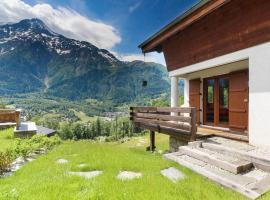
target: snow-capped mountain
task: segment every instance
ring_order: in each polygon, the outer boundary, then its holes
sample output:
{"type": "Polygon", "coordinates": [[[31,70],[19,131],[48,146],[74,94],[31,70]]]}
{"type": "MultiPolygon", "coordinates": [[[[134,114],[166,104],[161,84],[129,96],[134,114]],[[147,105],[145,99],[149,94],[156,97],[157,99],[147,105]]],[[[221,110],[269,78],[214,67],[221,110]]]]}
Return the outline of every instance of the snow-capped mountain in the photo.
{"type": "Polygon", "coordinates": [[[41,20],[37,19],[27,19],[15,24],[9,24],[0,26],[0,33],[1,55],[8,52],[14,50],[17,44],[20,43],[30,42],[31,43],[35,42],[39,42],[48,48],[50,52],[59,54],[60,55],[65,54],[69,54],[77,51],[81,49],[91,51],[94,60],[98,57],[103,58],[105,62],[112,64],[116,64],[120,61],[108,51],[104,49],[99,49],[95,46],[87,42],[82,42],[75,40],[67,38],[50,30],[41,20]]]}
{"type": "Polygon", "coordinates": [[[90,43],[67,38],[50,30],[40,19],[26,19],[14,24],[6,24],[0,26],[0,94],[9,94],[31,92],[45,92],[56,96],[65,97],[70,99],[85,98],[110,99],[120,101],[127,101],[131,100],[138,95],[148,95],[159,94],[166,91],[169,85],[166,77],[167,74],[163,66],[153,63],[147,63],[136,61],[131,63],[118,60],[112,53],[104,49],[100,49],[90,43]],[[141,79],[149,79],[149,83],[147,88],[141,88],[141,79]]]}

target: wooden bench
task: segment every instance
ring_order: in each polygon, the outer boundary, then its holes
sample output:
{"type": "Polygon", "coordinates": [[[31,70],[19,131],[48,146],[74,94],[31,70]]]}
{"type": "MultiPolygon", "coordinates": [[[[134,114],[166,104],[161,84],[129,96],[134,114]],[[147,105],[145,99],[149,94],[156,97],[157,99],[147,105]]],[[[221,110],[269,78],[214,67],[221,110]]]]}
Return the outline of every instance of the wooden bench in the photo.
{"type": "Polygon", "coordinates": [[[197,127],[196,122],[196,108],[190,107],[148,107],[130,107],[130,120],[132,120],[135,126],[138,127],[150,130],[150,150],[154,152],[155,146],[155,132],[157,132],[170,135],[184,141],[194,141],[196,138],[197,127]]]}
{"type": "Polygon", "coordinates": [[[5,126],[9,124],[15,124],[18,129],[20,125],[20,114],[21,110],[17,109],[0,109],[0,125],[3,124],[1,125],[5,126]]]}

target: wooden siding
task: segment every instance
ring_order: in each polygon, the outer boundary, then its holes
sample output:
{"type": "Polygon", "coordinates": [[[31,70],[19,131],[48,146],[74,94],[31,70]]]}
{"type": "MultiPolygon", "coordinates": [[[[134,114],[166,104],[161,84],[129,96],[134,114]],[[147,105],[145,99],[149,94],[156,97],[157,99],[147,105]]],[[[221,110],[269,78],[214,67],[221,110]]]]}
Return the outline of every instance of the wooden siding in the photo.
{"type": "Polygon", "coordinates": [[[221,6],[230,1],[231,0],[211,0],[185,17],[179,22],[172,25],[173,26],[167,25],[169,26],[168,28],[164,27],[167,30],[161,31],[158,35],[148,42],[140,47],[144,53],[150,52],[152,51],[156,51],[160,52],[162,49],[161,44],[167,39],[196,21],[205,16],[216,9],[217,9],[221,6]]]}
{"type": "Polygon", "coordinates": [[[201,95],[200,91],[200,87],[201,83],[200,79],[192,79],[194,80],[190,80],[189,83],[190,88],[189,89],[189,103],[191,107],[195,107],[196,108],[197,116],[197,120],[196,118],[197,124],[200,124],[200,110],[201,112],[200,105],[200,97],[201,99],[200,95],[201,95]]]}
{"type": "Polygon", "coordinates": [[[247,131],[248,127],[248,71],[242,71],[240,72],[231,73],[230,75],[229,104],[229,125],[231,130],[238,131],[242,132],[247,131]]]}
{"type": "Polygon", "coordinates": [[[167,40],[162,44],[163,50],[168,68],[168,71],[170,71],[186,66],[206,60],[229,53],[256,45],[262,43],[270,41],[270,0],[231,0],[230,2],[190,25],[167,40]]]}

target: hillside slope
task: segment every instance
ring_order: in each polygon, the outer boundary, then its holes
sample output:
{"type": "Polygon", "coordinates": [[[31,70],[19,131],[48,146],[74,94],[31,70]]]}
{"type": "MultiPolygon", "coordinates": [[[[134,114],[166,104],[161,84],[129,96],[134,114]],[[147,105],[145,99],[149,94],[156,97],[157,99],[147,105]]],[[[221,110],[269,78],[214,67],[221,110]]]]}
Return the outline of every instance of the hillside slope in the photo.
{"type": "Polygon", "coordinates": [[[126,62],[121,61],[108,51],[97,47],[87,42],[79,41],[67,38],[59,34],[52,32],[40,19],[27,19],[15,24],[8,24],[0,26],[0,95],[10,95],[20,93],[38,92],[71,100],[84,99],[89,98],[107,100],[117,103],[129,102],[139,97],[153,97],[169,91],[169,84],[166,70],[164,66],[154,63],[148,63],[140,61],[126,62]],[[142,86],[142,81],[147,81],[147,86],[142,86]]]}

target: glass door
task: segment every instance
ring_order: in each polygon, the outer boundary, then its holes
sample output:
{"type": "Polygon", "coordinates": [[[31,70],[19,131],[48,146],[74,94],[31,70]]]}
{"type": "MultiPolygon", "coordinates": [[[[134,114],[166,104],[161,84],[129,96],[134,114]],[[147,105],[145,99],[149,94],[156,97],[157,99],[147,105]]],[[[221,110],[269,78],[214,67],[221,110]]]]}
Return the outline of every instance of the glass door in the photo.
{"type": "Polygon", "coordinates": [[[218,83],[219,81],[219,124],[222,125],[228,125],[229,119],[229,79],[227,78],[219,78],[218,83]]]}
{"type": "Polygon", "coordinates": [[[215,91],[214,87],[215,83],[215,79],[207,79],[205,83],[206,83],[206,99],[205,97],[206,103],[206,116],[205,114],[206,119],[206,123],[210,123],[210,124],[214,123],[214,92],[215,91]]]}
{"type": "Polygon", "coordinates": [[[229,78],[225,76],[216,76],[218,77],[208,78],[204,80],[204,123],[208,125],[217,126],[227,127],[229,122],[229,78]]]}

